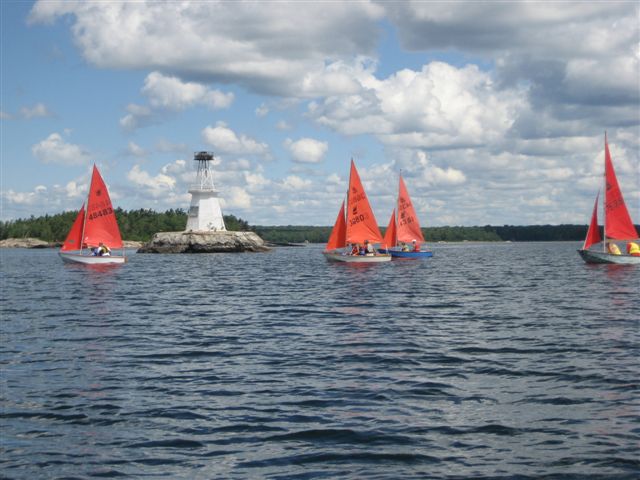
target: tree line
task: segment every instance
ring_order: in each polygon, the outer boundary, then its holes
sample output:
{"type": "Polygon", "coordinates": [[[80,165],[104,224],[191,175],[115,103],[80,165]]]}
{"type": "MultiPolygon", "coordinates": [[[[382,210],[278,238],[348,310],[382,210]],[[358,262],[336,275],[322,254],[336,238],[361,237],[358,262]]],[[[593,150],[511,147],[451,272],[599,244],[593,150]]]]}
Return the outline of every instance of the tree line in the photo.
{"type": "MultiPolygon", "coordinates": [[[[466,227],[460,226],[428,227],[422,229],[426,242],[453,241],[574,241],[584,239],[588,225],[567,225],[493,226],[487,225],[466,227]]],[[[181,231],[185,229],[187,218],[186,212],[181,209],[171,209],[164,212],[157,212],[151,209],[125,210],[118,208],[114,210],[124,240],[148,241],[155,233],[165,231],[181,231]]],[[[0,221],[0,239],[33,237],[50,242],[63,242],[78,212],[68,211],[59,214],[5,221],[0,221]]],[[[224,215],[225,227],[231,231],[254,231],[267,242],[278,243],[325,243],[328,239],[332,226],[251,226],[244,220],[233,215],[224,215]]]]}
{"type": "MultiPolygon", "coordinates": [[[[427,243],[443,241],[447,242],[466,241],[573,241],[584,240],[588,225],[565,225],[495,226],[488,225],[484,226],[450,226],[421,228],[427,243]]],[[[254,226],[253,230],[266,241],[277,243],[302,243],[307,241],[311,243],[325,243],[330,235],[331,227],[313,226],[254,226]]],[[[384,233],[386,229],[382,228],[380,232],[384,233]]]]}
{"type": "MultiPolygon", "coordinates": [[[[165,231],[181,231],[185,229],[187,220],[187,213],[181,209],[171,209],[164,212],[157,212],[150,209],[124,210],[116,207],[115,215],[124,240],[148,241],[155,233],[165,231]]],[[[58,214],[37,217],[33,216],[27,219],[0,221],[0,239],[33,237],[50,242],[62,242],[66,237],[77,214],[77,211],[69,211],[58,214]]],[[[250,230],[249,224],[245,221],[232,215],[223,215],[227,230],[238,231],[250,230]]]]}

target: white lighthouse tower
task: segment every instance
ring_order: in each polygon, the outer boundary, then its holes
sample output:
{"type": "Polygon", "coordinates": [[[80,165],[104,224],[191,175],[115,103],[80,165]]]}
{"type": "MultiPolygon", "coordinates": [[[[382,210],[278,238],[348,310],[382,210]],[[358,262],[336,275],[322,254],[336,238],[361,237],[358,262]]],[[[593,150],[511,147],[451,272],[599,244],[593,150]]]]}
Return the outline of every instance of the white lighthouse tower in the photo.
{"type": "Polygon", "coordinates": [[[188,189],[192,196],[187,220],[186,231],[226,231],[223,217],[218,196],[219,192],[214,187],[212,162],[214,158],[213,153],[203,151],[194,153],[194,159],[197,163],[197,174],[195,183],[188,189]]]}

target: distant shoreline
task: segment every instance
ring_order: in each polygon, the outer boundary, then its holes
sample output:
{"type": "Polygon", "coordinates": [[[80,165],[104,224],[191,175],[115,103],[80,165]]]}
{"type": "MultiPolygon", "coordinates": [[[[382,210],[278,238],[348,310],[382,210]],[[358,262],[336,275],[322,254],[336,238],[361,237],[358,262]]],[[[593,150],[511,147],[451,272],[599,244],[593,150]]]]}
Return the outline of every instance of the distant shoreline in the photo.
{"type": "MultiPolygon", "coordinates": [[[[422,232],[427,244],[434,244],[438,242],[488,241],[492,242],[561,241],[577,241],[586,238],[587,224],[568,224],[548,225],[519,225],[449,226],[423,227],[422,232]]],[[[183,210],[169,210],[165,212],[157,212],[145,209],[126,211],[116,208],[116,215],[123,238],[134,240],[140,244],[149,241],[157,232],[184,231],[187,215],[183,210]]],[[[66,236],[77,213],[71,211],[53,215],[0,222],[0,239],[20,239],[31,238],[49,242],[51,247],[59,246],[66,236]]],[[[232,215],[223,215],[227,231],[254,231],[266,244],[289,245],[309,243],[327,243],[331,230],[331,226],[287,225],[274,226],[250,225],[245,221],[232,215]]],[[[26,244],[26,248],[47,248],[47,245],[26,244]]],[[[387,228],[380,227],[383,234],[387,228]]]]}
{"type": "MultiPolygon", "coordinates": [[[[63,244],[60,242],[49,242],[33,237],[27,237],[23,238],[9,238],[0,240],[0,248],[25,248],[32,249],[55,248],[60,248],[63,244]]],[[[127,248],[140,248],[144,242],[135,241],[123,241],[124,247],[127,248]]]]}

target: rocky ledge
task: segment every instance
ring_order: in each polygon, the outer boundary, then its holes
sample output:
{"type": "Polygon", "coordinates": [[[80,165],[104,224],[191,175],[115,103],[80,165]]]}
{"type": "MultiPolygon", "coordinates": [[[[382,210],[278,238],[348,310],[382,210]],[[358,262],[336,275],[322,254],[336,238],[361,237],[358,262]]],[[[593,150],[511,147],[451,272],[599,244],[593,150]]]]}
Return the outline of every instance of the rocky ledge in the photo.
{"type": "Polygon", "coordinates": [[[48,248],[58,246],[61,244],[53,244],[39,239],[37,238],[27,237],[25,238],[8,238],[4,240],[0,241],[0,248],[48,248]]]}
{"type": "Polygon", "coordinates": [[[138,253],[209,253],[232,252],[261,252],[270,250],[259,236],[253,232],[222,231],[214,232],[200,232],[191,231],[187,232],[157,232],[151,240],[138,249],[138,253]]]}

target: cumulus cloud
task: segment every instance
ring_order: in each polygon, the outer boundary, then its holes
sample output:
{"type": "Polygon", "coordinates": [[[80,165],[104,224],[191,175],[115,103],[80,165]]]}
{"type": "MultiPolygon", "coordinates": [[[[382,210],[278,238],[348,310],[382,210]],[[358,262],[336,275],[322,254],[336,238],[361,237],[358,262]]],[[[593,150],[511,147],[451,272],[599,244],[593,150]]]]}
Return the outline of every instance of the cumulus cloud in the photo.
{"type": "Polygon", "coordinates": [[[5,207],[2,212],[3,218],[16,218],[47,213],[59,213],[60,211],[75,210],[79,209],[83,201],[86,197],[90,175],[90,170],[86,170],[81,176],[62,185],[56,184],[50,186],[40,185],[35,186],[32,191],[17,191],[10,189],[0,191],[0,196],[5,207]]]}
{"type": "Polygon", "coordinates": [[[204,105],[212,109],[217,109],[228,108],[234,100],[234,93],[224,93],[218,90],[212,90],[201,84],[193,82],[183,82],[178,78],[174,76],[166,76],[159,72],[152,72],[146,77],[142,93],[147,96],[152,107],[159,108],[165,108],[175,110],[181,110],[196,105],[204,105]]]}
{"type": "Polygon", "coordinates": [[[318,163],[322,161],[328,149],[328,143],[310,138],[303,138],[296,141],[289,139],[285,140],[284,145],[289,151],[294,161],[301,163],[318,163]]]}
{"type": "MultiPolygon", "coordinates": [[[[254,111],[259,116],[287,108],[291,113],[306,109],[308,119],[343,135],[370,135],[383,145],[387,161],[361,169],[374,203],[391,207],[397,182],[389,182],[401,168],[428,224],[462,224],[547,222],[556,223],[587,216],[602,175],[602,130],[610,130],[610,143],[625,196],[637,200],[639,91],[638,6],[632,3],[588,3],[577,9],[572,3],[502,3],[346,2],[327,5],[251,4],[240,2],[187,2],[160,4],[153,2],[78,2],[44,1],[35,3],[29,19],[33,22],[52,23],[64,15],[85,60],[99,68],[149,70],[142,92],[149,105],[130,104],[120,124],[130,130],[160,121],[161,112],[182,110],[198,104],[220,109],[234,101],[230,95],[206,87],[212,83],[236,85],[251,92],[281,96],[281,102],[269,98],[254,111]],[[391,71],[384,57],[378,64],[375,51],[381,40],[381,19],[391,24],[405,51],[436,53],[436,57],[448,59],[391,71]]],[[[219,122],[202,130],[202,140],[222,154],[223,164],[230,168],[220,175],[236,205],[250,206],[257,218],[278,220],[273,211],[291,212],[292,201],[306,202],[302,224],[312,218],[335,219],[335,211],[327,212],[327,199],[335,200],[337,209],[346,181],[328,170],[315,179],[298,164],[279,177],[270,171],[268,176],[251,165],[252,156],[267,156],[270,148],[262,141],[219,122]]],[[[320,145],[293,138],[284,145],[296,163],[320,161],[327,155],[320,145]]],[[[165,174],[177,182],[168,198],[182,190],[185,174],[159,171],[147,174],[150,179],[165,174]]],[[[293,115],[275,125],[281,131],[300,125],[293,115]]],[[[143,170],[133,175],[145,191],[143,170]]]]}
{"type": "Polygon", "coordinates": [[[175,179],[165,173],[160,173],[154,176],[145,171],[143,171],[139,165],[134,165],[127,175],[127,178],[135,185],[141,187],[145,187],[147,192],[156,197],[167,194],[165,192],[172,190],[176,183],[175,179]]]}
{"type": "MultiPolygon", "coordinates": [[[[596,104],[612,106],[636,103],[640,100],[640,91],[637,86],[640,63],[638,52],[638,6],[627,2],[615,3],[592,2],[577,10],[572,2],[537,4],[522,2],[498,3],[493,4],[465,2],[451,3],[398,2],[385,4],[388,17],[397,28],[400,41],[405,48],[416,51],[432,51],[442,49],[471,53],[495,61],[499,83],[512,86],[524,81],[528,85],[531,102],[537,107],[549,106],[563,110],[563,106],[588,105],[596,104]]],[[[603,117],[597,111],[582,110],[592,121],[603,117]]]]}
{"type": "Polygon", "coordinates": [[[129,113],[120,119],[119,123],[122,128],[127,131],[132,131],[140,127],[149,125],[155,122],[156,120],[151,109],[147,106],[135,104],[129,104],[126,109],[129,113]]]}
{"type": "Polygon", "coordinates": [[[202,132],[203,140],[220,152],[238,155],[267,155],[269,150],[267,144],[259,142],[249,136],[242,134],[238,135],[223,122],[218,122],[215,127],[207,126],[202,132]]]}
{"type": "MultiPolygon", "coordinates": [[[[372,54],[378,42],[378,22],[384,14],[383,7],[369,2],[348,2],[332,4],[330,9],[323,4],[305,4],[304,8],[288,3],[190,2],[160,4],[153,2],[72,2],[47,0],[35,3],[28,20],[32,23],[51,23],[63,15],[73,16],[72,29],[76,43],[87,61],[99,67],[120,69],[135,68],[172,72],[183,78],[205,78],[210,81],[240,84],[255,91],[289,96],[293,91],[304,92],[305,79],[310,72],[324,72],[326,59],[347,59],[360,54],[372,54]]],[[[343,90],[344,79],[325,81],[330,89],[335,83],[343,90]]]]}
{"type": "Polygon", "coordinates": [[[298,176],[294,175],[290,175],[283,179],[282,184],[285,189],[296,190],[300,190],[310,186],[311,185],[311,181],[307,179],[304,179],[298,176]]]}
{"type": "Polygon", "coordinates": [[[88,163],[91,157],[88,151],[78,145],[67,143],[63,140],[62,136],[58,133],[51,133],[47,138],[32,146],[32,154],[40,161],[44,163],[51,163],[65,165],[82,165],[88,163]]]}
{"type": "Polygon", "coordinates": [[[12,189],[7,190],[1,192],[2,197],[6,202],[19,205],[33,205],[41,202],[46,193],[46,187],[39,186],[30,192],[17,192],[12,189]]]}
{"type": "Polygon", "coordinates": [[[252,197],[244,188],[235,186],[227,189],[226,188],[225,195],[223,199],[224,206],[230,208],[245,209],[250,209],[252,205],[252,197]]]}
{"type": "Polygon", "coordinates": [[[369,133],[376,135],[382,143],[398,146],[441,148],[445,147],[454,148],[473,145],[482,145],[503,137],[513,124],[519,111],[523,105],[519,90],[498,91],[491,76],[474,65],[458,68],[442,62],[432,62],[418,71],[404,69],[383,80],[377,80],[373,77],[366,79],[367,88],[356,94],[329,97],[322,103],[310,103],[308,114],[319,123],[349,135],[369,133]]]}

